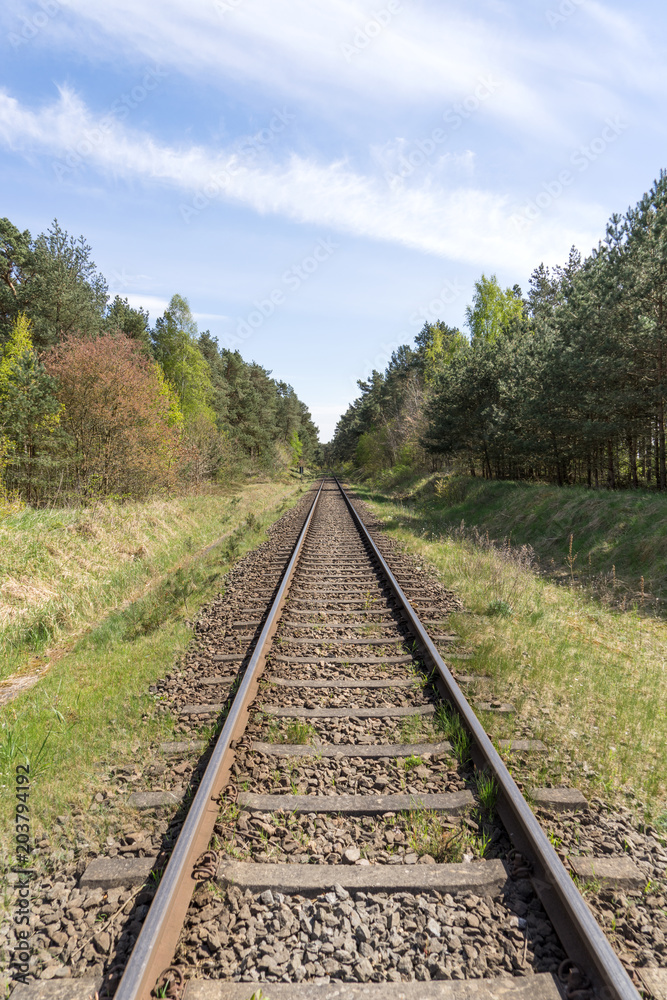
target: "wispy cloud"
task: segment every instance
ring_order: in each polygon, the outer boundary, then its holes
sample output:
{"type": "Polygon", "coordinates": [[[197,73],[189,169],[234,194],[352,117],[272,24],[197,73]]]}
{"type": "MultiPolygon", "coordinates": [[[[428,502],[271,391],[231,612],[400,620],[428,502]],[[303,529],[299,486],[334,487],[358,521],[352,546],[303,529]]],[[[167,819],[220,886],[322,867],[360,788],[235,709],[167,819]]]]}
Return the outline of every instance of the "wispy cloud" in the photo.
{"type": "Polygon", "coordinates": [[[467,185],[448,185],[428,176],[390,188],[383,178],[354,171],[344,159],[324,163],[293,154],[280,161],[240,162],[236,152],[208,149],[200,145],[174,147],[114,120],[92,143],[87,138],[97,127],[97,119],[75,93],[63,87],[56,101],[37,110],[28,109],[7,93],[0,91],[0,140],[12,150],[52,157],[53,172],[84,142],[87,158],[76,168],[84,172],[94,169],[127,180],[140,180],[149,185],[166,184],[178,190],[184,195],[204,188],[211,179],[224,174],[227,179],[218,192],[220,198],[244,205],[259,213],[280,215],[294,222],[309,223],[371,239],[387,241],[426,252],[478,264],[511,259],[521,268],[537,259],[560,259],[572,242],[589,249],[606,215],[600,208],[570,204],[570,218],[564,208],[519,238],[508,223],[513,210],[507,195],[467,185]]]}
{"type": "MultiPolygon", "coordinates": [[[[381,106],[399,109],[432,107],[464,97],[482,75],[492,73],[503,80],[503,93],[484,113],[516,129],[522,135],[560,136],[565,142],[574,117],[586,112],[579,103],[535,83],[568,67],[586,65],[587,73],[613,97],[615,80],[609,75],[609,55],[606,43],[628,43],[633,53],[644,34],[636,24],[626,36],[623,18],[595,0],[587,0],[586,6],[603,32],[592,52],[588,40],[535,33],[529,40],[517,5],[498,5],[490,12],[487,4],[454,2],[417,4],[403,0],[378,37],[351,61],[346,61],[342,50],[371,19],[373,8],[365,0],[246,0],[231,4],[185,0],[162,0],[158,18],[152,0],[107,0],[103,6],[86,0],[59,0],[68,17],[54,20],[48,38],[98,61],[129,58],[157,60],[179,72],[217,84],[243,82],[249,102],[266,91],[316,110],[341,126],[341,112],[381,106]]],[[[8,29],[12,21],[7,13],[2,18],[8,29]]]]}

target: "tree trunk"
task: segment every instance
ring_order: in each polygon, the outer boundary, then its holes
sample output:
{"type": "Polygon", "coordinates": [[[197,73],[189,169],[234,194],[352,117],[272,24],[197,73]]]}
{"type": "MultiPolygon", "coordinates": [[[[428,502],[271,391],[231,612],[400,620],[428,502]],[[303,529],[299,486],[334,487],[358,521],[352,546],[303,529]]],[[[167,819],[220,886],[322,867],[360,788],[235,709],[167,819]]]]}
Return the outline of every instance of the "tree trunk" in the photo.
{"type": "Polygon", "coordinates": [[[614,465],[613,447],[613,443],[611,439],[608,439],[607,444],[607,481],[608,487],[612,490],[616,488],[614,465]]]}
{"type": "Polygon", "coordinates": [[[492,478],[492,471],[488,451],[486,441],[484,441],[484,454],[486,469],[486,476],[490,481],[492,478]]]}
{"type": "Polygon", "coordinates": [[[655,475],[656,487],[660,490],[660,471],[659,448],[659,424],[656,418],[656,432],[654,444],[655,475]]]}
{"type": "Polygon", "coordinates": [[[659,460],[659,487],[662,492],[667,488],[667,474],[665,448],[664,400],[662,393],[663,367],[663,346],[661,342],[659,350],[659,362],[658,369],[660,394],[658,405],[658,438],[659,460]]]}

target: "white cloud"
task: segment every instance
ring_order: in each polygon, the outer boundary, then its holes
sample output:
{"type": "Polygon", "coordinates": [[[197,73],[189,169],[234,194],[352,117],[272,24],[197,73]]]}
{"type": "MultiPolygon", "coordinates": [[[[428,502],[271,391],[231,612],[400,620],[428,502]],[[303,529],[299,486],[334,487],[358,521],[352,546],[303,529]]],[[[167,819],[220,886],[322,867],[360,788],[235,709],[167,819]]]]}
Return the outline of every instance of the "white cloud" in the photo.
{"type": "MultiPolygon", "coordinates": [[[[129,305],[134,309],[142,308],[150,313],[153,318],[162,315],[168,307],[170,300],[162,296],[141,292],[131,293],[114,289],[109,292],[111,302],[117,294],[122,298],[127,300],[129,305]]],[[[227,321],[231,318],[224,314],[192,312],[193,317],[197,322],[214,321],[227,321]]]]}
{"type": "Polygon", "coordinates": [[[149,294],[139,293],[130,293],[112,290],[109,295],[112,301],[117,293],[122,298],[127,298],[129,304],[132,308],[137,309],[142,308],[147,311],[153,316],[159,316],[167,309],[169,299],[149,294]]]}
{"type": "Polygon", "coordinates": [[[152,0],[108,0],[102,5],[85,0],[60,0],[68,18],[53,18],[46,43],[76,49],[98,62],[117,58],[154,61],[212,84],[243,83],[250,105],[259,94],[264,106],[267,93],[317,109],[319,114],[341,125],[345,114],[357,115],[361,106],[370,114],[373,107],[442,109],[471,95],[482,78],[495,77],[503,87],[483,111],[525,135],[569,136],[573,109],[578,116],[582,108],[545,87],[534,84],[583,59],[608,82],[608,63],[604,53],[549,33],[527,39],[518,10],[501,4],[493,12],[459,2],[414,4],[406,0],[387,19],[387,0],[288,0],[162,0],[158,12],[152,0]],[[369,25],[385,20],[381,30],[369,33],[369,25]],[[353,47],[354,56],[346,59],[343,46],[353,47]]]}
{"type": "Polygon", "coordinates": [[[178,148],[159,143],[151,135],[130,130],[111,117],[104,129],[74,92],[63,88],[57,101],[34,112],[0,90],[0,140],[11,149],[33,156],[37,153],[51,155],[54,174],[70,181],[92,167],[126,180],[140,180],[149,185],[166,184],[181,191],[180,213],[185,221],[217,198],[245,205],[259,213],[275,213],[295,222],[315,224],[326,231],[346,232],[476,264],[512,259],[518,267],[528,267],[537,259],[561,258],[573,242],[588,250],[606,217],[600,208],[571,204],[571,197],[558,205],[559,212],[551,212],[521,235],[508,223],[513,210],[506,195],[473,187],[448,185],[428,178],[388,185],[384,179],[353,171],[344,160],[322,163],[293,154],[282,162],[246,162],[235,153],[196,146],[178,148]]]}

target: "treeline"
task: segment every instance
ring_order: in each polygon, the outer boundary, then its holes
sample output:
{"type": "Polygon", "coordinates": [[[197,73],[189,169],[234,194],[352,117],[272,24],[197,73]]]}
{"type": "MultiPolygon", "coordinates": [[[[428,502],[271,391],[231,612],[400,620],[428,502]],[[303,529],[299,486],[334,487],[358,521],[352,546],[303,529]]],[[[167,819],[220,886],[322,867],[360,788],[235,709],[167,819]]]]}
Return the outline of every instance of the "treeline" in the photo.
{"type": "Polygon", "coordinates": [[[451,470],[492,478],[545,479],[561,484],[583,483],[590,486],[667,488],[665,441],[665,397],[667,393],[667,174],[663,171],[649,192],[623,216],[614,214],[598,247],[586,260],[573,248],[566,266],[550,269],[542,264],[533,271],[526,298],[518,286],[502,290],[493,276],[476,282],[474,300],[465,313],[468,337],[442,323],[426,324],[414,345],[396,350],[386,371],[359,383],[362,393],[339,422],[329,455],[333,460],[352,462],[371,471],[403,464],[417,468],[440,468],[445,462],[451,470]]]}
{"type": "Polygon", "coordinates": [[[274,380],[260,364],[245,362],[239,353],[220,348],[208,331],[199,333],[186,299],[174,294],[166,311],[151,328],[148,314],[117,295],[111,303],[106,282],[96,268],[84,239],[74,240],[55,221],[48,232],[34,239],[5,219],[0,220],[0,484],[3,495],[17,495],[32,504],[77,502],[99,496],[142,497],[153,491],[257,469],[276,470],[291,464],[314,462],[318,446],[318,432],[305,405],[288,384],[274,380]]]}

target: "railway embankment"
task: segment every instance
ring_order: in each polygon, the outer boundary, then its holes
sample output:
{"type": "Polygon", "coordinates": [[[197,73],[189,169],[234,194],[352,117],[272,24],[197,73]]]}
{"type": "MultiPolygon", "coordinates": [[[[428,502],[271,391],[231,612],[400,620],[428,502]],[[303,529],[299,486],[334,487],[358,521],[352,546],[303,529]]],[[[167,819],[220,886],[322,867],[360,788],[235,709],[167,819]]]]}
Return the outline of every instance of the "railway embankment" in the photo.
{"type": "Polygon", "coordinates": [[[14,786],[9,780],[18,764],[30,761],[33,790],[31,837],[64,863],[103,835],[99,818],[110,791],[103,776],[108,766],[134,773],[137,748],[148,739],[173,739],[173,722],[158,712],[148,687],[174,669],[192,639],[191,620],[224,586],[224,577],[239,558],[262,542],[269,526],[302,497],[301,484],[274,483],[253,484],[241,490],[117,505],[42,511],[26,510],[3,520],[0,529],[1,602],[0,770],[4,777],[0,791],[0,860],[7,865],[12,857],[14,786]]]}
{"type": "MultiPolygon", "coordinates": [[[[587,793],[632,811],[663,836],[667,833],[667,674],[667,628],[660,599],[667,546],[667,499],[654,494],[612,493],[456,479],[441,483],[435,478],[414,482],[356,485],[357,494],[369,502],[388,536],[436,570],[443,584],[457,594],[465,604],[466,613],[453,615],[452,626],[464,641],[459,654],[468,658],[471,673],[488,677],[488,697],[517,705],[513,736],[519,723],[526,738],[543,739],[551,748],[545,765],[554,780],[575,783],[587,793]]],[[[501,714],[489,717],[489,731],[498,739],[511,735],[501,714]]]]}

